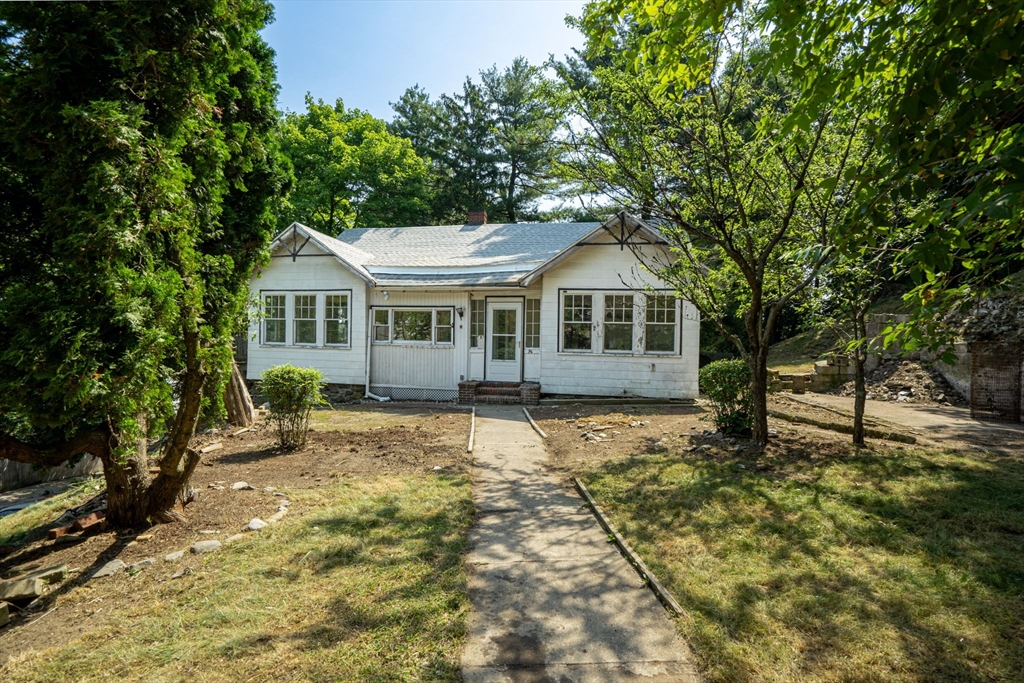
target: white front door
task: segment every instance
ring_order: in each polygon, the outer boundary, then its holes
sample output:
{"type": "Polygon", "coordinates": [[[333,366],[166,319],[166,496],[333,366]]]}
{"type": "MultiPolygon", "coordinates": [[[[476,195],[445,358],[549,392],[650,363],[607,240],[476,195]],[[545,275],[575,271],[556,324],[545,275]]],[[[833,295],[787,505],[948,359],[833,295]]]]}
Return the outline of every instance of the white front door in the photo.
{"type": "Polygon", "coordinates": [[[521,302],[487,302],[486,333],[487,337],[485,379],[491,381],[520,382],[522,378],[521,369],[523,306],[521,302]]]}

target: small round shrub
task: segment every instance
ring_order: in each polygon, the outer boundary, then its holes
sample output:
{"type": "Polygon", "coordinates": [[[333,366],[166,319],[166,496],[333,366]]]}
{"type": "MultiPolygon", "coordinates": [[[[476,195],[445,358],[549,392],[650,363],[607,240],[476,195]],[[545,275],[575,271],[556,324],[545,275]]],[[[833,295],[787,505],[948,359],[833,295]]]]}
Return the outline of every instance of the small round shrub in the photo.
{"type": "Polygon", "coordinates": [[[751,375],[747,362],[741,360],[717,360],[700,369],[699,376],[700,390],[711,403],[712,421],[716,428],[724,434],[747,436],[752,432],[752,413],[749,395],[751,375]]]}
{"type": "Polygon", "coordinates": [[[317,369],[297,367],[289,364],[270,368],[261,374],[260,390],[270,403],[271,418],[277,425],[280,445],[285,448],[296,448],[305,445],[309,424],[310,413],[315,406],[326,403],[321,391],[326,382],[321,372],[317,369]]]}

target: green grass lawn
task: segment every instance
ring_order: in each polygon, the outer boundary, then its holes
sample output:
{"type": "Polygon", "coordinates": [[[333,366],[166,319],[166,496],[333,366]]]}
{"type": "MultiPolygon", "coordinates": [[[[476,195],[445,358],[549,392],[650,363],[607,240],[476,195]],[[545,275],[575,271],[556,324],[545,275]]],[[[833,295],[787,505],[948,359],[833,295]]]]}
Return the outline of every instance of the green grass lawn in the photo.
{"type": "Polygon", "coordinates": [[[309,512],[283,521],[217,553],[192,559],[197,572],[180,579],[146,584],[110,627],[93,631],[59,648],[28,654],[0,669],[0,680],[12,683],[23,681],[291,681],[457,681],[468,606],[462,557],[473,509],[466,477],[428,476],[350,478],[330,487],[289,492],[294,502],[309,512]]]}
{"type": "Polygon", "coordinates": [[[687,611],[678,623],[709,681],[1021,681],[1024,670],[1024,466],[1019,462],[946,453],[895,449],[858,452],[832,459],[807,457],[711,458],[685,453],[638,457],[606,462],[581,477],[622,532],[687,611]]]}

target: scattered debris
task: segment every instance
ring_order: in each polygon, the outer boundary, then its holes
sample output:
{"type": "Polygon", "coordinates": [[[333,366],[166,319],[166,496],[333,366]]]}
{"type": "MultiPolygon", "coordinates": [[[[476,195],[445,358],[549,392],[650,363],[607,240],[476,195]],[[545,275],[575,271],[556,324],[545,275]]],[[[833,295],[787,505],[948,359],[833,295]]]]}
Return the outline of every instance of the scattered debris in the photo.
{"type": "Polygon", "coordinates": [[[255,490],[255,488],[244,481],[240,481],[233,484],[232,483],[231,490],[255,490]]]}
{"type": "Polygon", "coordinates": [[[185,550],[173,552],[165,556],[164,560],[167,562],[176,562],[184,556],[185,550]]]}
{"type": "Polygon", "coordinates": [[[171,579],[178,579],[183,577],[195,573],[191,566],[186,566],[171,576],[171,579]]]}
{"type": "Polygon", "coordinates": [[[75,521],[71,526],[71,530],[78,532],[83,531],[99,524],[105,519],[105,511],[97,511],[75,521]]]}
{"type": "MultiPolygon", "coordinates": [[[[930,362],[894,359],[885,360],[877,369],[866,374],[865,381],[868,400],[893,402],[965,406],[969,404],[930,362]]],[[[853,397],[855,392],[854,381],[848,381],[830,393],[842,396],[853,397]]]]}
{"type": "Polygon", "coordinates": [[[208,485],[208,488],[214,490],[224,490],[224,486],[218,485],[212,483],[208,485]]]}

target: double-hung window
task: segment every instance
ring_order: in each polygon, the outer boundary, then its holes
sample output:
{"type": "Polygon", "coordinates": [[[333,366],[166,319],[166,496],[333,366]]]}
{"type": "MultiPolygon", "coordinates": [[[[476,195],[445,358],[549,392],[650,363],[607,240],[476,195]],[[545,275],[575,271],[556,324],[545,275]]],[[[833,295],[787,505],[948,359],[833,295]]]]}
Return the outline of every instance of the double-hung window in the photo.
{"type": "Polygon", "coordinates": [[[286,304],[284,295],[265,295],[264,300],[264,342],[270,344],[284,344],[286,340],[286,304]]]}
{"type": "Polygon", "coordinates": [[[593,297],[589,294],[563,294],[563,337],[562,349],[569,351],[592,351],[592,331],[593,297]]]}
{"type": "Polygon", "coordinates": [[[340,294],[325,294],[325,301],[324,325],[325,331],[325,345],[347,345],[349,341],[349,309],[348,296],[340,294]]]}
{"type": "Polygon", "coordinates": [[[645,353],[674,353],[676,348],[675,336],[676,332],[676,299],[672,295],[647,295],[645,330],[645,353]]]}
{"type": "Polygon", "coordinates": [[[294,311],[293,315],[294,323],[293,340],[295,345],[315,345],[317,341],[317,317],[316,294],[294,295],[294,311]]]}
{"type": "Polygon", "coordinates": [[[374,312],[373,337],[374,342],[386,343],[390,341],[390,309],[376,309],[374,312]]]}
{"type": "Polygon", "coordinates": [[[603,346],[605,351],[629,352],[633,350],[633,295],[604,295],[604,323],[603,346]]]}

